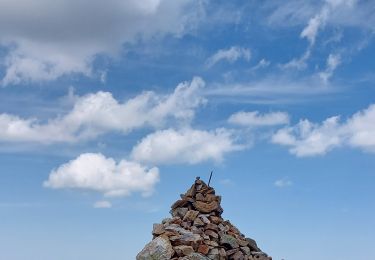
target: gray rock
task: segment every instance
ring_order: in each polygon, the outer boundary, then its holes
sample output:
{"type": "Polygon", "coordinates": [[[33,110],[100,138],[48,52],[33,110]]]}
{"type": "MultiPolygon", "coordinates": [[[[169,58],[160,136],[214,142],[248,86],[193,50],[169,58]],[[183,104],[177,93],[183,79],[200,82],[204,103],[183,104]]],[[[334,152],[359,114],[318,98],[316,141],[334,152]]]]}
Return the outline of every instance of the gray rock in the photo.
{"type": "Polygon", "coordinates": [[[161,260],[167,260],[171,259],[171,258],[174,253],[174,251],[170,242],[170,241],[162,236],[156,238],[146,245],[144,248],[136,257],[137,260],[152,260],[156,259],[161,260]]]}
{"type": "Polygon", "coordinates": [[[186,256],[182,258],[179,259],[181,260],[209,260],[211,259],[201,254],[197,253],[194,253],[188,256],[186,256]]]}

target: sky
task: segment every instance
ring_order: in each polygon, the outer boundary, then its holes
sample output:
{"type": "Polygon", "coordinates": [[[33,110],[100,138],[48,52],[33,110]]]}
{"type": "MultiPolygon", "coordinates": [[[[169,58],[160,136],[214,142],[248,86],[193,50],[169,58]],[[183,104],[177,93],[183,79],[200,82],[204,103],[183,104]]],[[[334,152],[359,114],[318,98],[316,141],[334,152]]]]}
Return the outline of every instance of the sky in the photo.
{"type": "Polygon", "coordinates": [[[0,0],[0,260],[75,260],[132,259],[151,239],[152,225],[169,216],[170,205],[189,188],[197,175],[207,182],[210,172],[214,171],[211,184],[222,197],[223,217],[228,219],[276,260],[351,259],[375,260],[375,203],[375,41],[375,2],[371,0],[276,1],[148,0],[89,0],[0,0]]]}

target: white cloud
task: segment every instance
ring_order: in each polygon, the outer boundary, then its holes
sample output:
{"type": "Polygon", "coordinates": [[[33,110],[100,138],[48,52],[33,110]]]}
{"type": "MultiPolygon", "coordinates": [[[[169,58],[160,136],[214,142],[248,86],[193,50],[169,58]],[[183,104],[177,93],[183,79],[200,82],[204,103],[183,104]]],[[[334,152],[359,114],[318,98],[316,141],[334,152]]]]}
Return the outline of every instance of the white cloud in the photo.
{"type": "Polygon", "coordinates": [[[146,196],[152,194],[154,187],[159,180],[159,171],[156,167],[149,169],[135,162],[124,160],[117,162],[111,158],[107,158],[101,154],[93,153],[85,153],[52,171],[49,176],[48,180],[44,182],[44,186],[53,189],[73,189],[93,191],[101,193],[108,197],[119,196],[127,196],[135,192],[139,192],[146,196]]]}
{"type": "Polygon", "coordinates": [[[95,207],[93,208],[111,208],[112,206],[111,202],[104,200],[99,201],[95,202],[93,206],[95,207]]]}
{"type": "Polygon", "coordinates": [[[258,63],[258,64],[251,68],[251,71],[253,71],[264,68],[268,67],[271,63],[271,62],[263,58],[264,59],[261,59],[258,63]]]}
{"type": "Polygon", "coordinates": [[[262,114],[261,115],[258,111],[246,112],[242,111],[231,115],[228,120],[229,123],[238,125],[243,126],[252,127],[271,126],[284,124],[288,124],[289,122],[289,116],[287,113],[283,112],[273,112],[262,114]]]}
{"type": "Polygon", "coordinates": [[[0,45],[8,50],[5,59],[6,72],[2,81],[4,85],[52,80],[71,73],[81,73],[88,76],[93,74],[93,62],[98,55],[116,56],[120,51],[124,43],[131,44],[141,40],[168,35],[178,36],[192,29],[204,15],[201,1],[184,0],[180,1],[168,0],[148,0],[144,1],[128,0],[109,0],[104,2],[96,0],[57,0],[53,1],[43,0],[22,0],[14,1],[6,0],[1,2],[0,15],[0,45]]]}
{"type": "Polygon", "coordinates": [[[99,92],[81,97],[74,97],[74,108],[65,115],[49,120],[45,124],[34,118],[24,119],[13,115],[5,114],[0,114],[0,142],[36,142],[40,143],[75,142],[94,138],[99,135],[112,131],[118,132],[126,134],[135,129],[145,127],[160,127],[171,121],[182,125],[189,122],[194,117],[195,109],[206,101],[201,95],[201,90],[205,84],[201,78],[195,78],[190,82],[185,82],[181,83],[175,88],[174,92],[168,95],[160,95],[153,92],[145,92],[122,103],[113,98],[112,94],[108,92],[99,92]]]}
{"type": "Polygon", "coordinates": [[[322,155],[335,148],[342,146],[356,147],[365,151],[375,152],[375,105],[370,105],[368,108],[355,114],[345,122],[341,123],[338,116],[329,118],[319,124],[311,122],[307,120],[302,120],[296,125],[289,127],[282,128],[275,133],[272,138],[272,142],[289,147],[289,152],[299,157],[309,156],[322,155]]]}
{"type": "Polygon", "coordinates": [[[285,69],[293,69],[302,70],[306,68],[307,66],[307,62],[311,55],[311,53],[310,46],[303,54],[302,56],[298,58],[294,58],[288,62],[280,65],[280,68],[285,69]]]}
{"type": "Polygon", "coordinates": [[[234,136],[232,132],[226,129],[217,129],[213,131],[206,131],[190,129],[177,130],[171,129],[158,131],[147,136],[140,141],[133,149],[131,153],[131,157],[133,160],[150,163],[170,164],[185,163],[193,164],[209,160],[218,161],[218,162],[222,161],[224,155],[230,152],[237,151],[245,148],[245,146],[237,144],[234,136]]]}
{"type": "Polygon", "coordinates": [[[327,59],[326,69],[318,74],[324,83],[327,83],[328,81],[332,76],[337,67],[340,65],[341,61],[341,56],[338,54],[330,54],[327,59]]]}
{"type": "Polygon", "coordinates": [[[284,178],[279,180],[276,180],[274,183],[275,186],[279,188],[285,188],[293,185],[293,182],[288,179],[284,178]]]}
{"type": "Polygon", "coordinates": [[[231,63],[235,62],[236,61],[241,58],[242,58],[247,61],[249,61],[251,57],[251,53],[249,49],[236,46],[233,46],[228,49],[223,49],[219,50],[213,55],[207,59],[206,64],[207,67],[211,67],[215,65],[217,63],[223,60],[225,60],[231,63]]]}

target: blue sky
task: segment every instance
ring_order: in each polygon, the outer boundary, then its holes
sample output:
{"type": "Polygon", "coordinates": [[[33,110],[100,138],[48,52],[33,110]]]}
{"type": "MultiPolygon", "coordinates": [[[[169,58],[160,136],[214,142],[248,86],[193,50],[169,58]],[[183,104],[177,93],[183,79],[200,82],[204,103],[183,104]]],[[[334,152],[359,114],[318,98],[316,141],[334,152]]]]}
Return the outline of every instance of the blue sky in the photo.
{"type": "Polygon", "coordinates": [[[214,170],[212,185],[223,198],[224,218],[229,219],[246,235],[257,240],[260,247],[276,260],[351,259],[375,260],[374,240],[375,188],[375,88],[374,1],[346,0],[302,1],[174,1],[170,0],[122,1],[18,0],[0,2],[0,231],[0,259],[17,260],[133,259],[151,238],[152,225],[169,216],[170,205],[188,188],[198,175],[207,180],[210,171],[214,170]]]}

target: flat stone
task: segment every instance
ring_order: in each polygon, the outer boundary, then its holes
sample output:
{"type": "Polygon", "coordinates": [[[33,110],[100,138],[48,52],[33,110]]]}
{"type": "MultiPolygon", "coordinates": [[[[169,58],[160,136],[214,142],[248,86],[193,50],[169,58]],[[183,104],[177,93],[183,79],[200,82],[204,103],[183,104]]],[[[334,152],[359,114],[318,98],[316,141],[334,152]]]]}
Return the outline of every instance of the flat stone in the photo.
{"type": "Polygon", "coordinates": [[[183,218],[185,216],[189,209],[186,207],[181,207],[173,209],[172,209],[170,213],[171,213],[173,217],[179,217],[183,218]]]}
{"type": "Polygon", "coordinates": [[[178,207],[183,207],[189,203],[189,200],[185,199],[182,199],[177,201],[170,207],[173,209],[180,208],[178,207]]]}
{"type": "Polygon", "coordinates": [[[212,223],[208,223],[206,226],[206,229],[209,229],[217,232],[218,230],[218,226],[217,225],[212,223]]]}
{"type": "Polygon", "coordinates": [[[226,245],[230,247],[231,248],[238,248],[239,246],[237,240],[237,239],[232,236],[224,234],[222,234],[220,238],[220,244],[225,246],[226,245]]]}
{"type": "Polygon", "coordinates": [[[213,201],[209,203],[206,203],[201,201],[197,201],[192,205],[199,211],[203,213],[209,213],[214,211],[218,209],[219,207],[219,205],[217,201],[213,201]]]}
{"type": "Polygon", "coordinates": [[[171,258],[174,253],[174,251],[171,244],[169,240],[162,236],[156,238],[146,245],[143,249],[136,257],[137,260],[151,260],[155,259],[162,260],[167,260],[171,259],[171,258]]]}
{"type": "Polygon", "coordinates": [[[199,218],[206,224],[207,224],[211,223],[209,219],[204,215],[199,215],[199,218]]]}
{"type": "Polygon", "coordinates": [[[213,247],[217,247],[220,245],[216,242],[211,240],[205,240],[204,243],[209,246],[213,247]]]}
{"type": "Polygon", "coordinates": [[[215,216],[210,216],[209,218],[212,223],[217,224],[217,225],[223,221],[223,219],[219,217],[215,216]]]}
{"type": "Polygon", "coordinates": [[[182,245],[178,246],[176,246],[173,248],[178,255],[181,256],[186,256],[191,254],[194,253],[194,250],[192,246],[182,245]]]}
{"type": "Polygon", "coordinates": [[[211,230],[206,230],[204,233],[209,236],[213,237],[214,238],[218,238],[219,236],[217,233],[211,230]]]}
{"type": "Polygon", "coordinates": [[[204,255],[198,253],[194,253],[192,254],[179,259],[180,260],[210,260],[209,258],[204,255]]]}
{"type": "Polygon", "coordinates": [[[191,210],[189,210],[185,215],[183,218],[184,221],[194,221],[198,215],[199,213],[199,211],[191,210]]]}
{"type": "Polygon", "coordinates": [[[245,257],[241,251],[238,251],[229,258],[231,260],[245,260],[245,257]]]}
{"type": "Polygon", "coordinates": [[[204,226],[205,224],[200,218],[196,218],[194,221],[193,225],[196,226],[200,227],[198,226],[204,226]]]}
{"type": "Polygon", "coordinates": [[[165,232],[163,224],[153,224],[153,229],[152,234],[155,235],[160,235],[164,233],[165,232]]]}
{"type": "Polygon", "coordinates": [[[242,252],[246,255],[250,255],[250,251],[251,252],[249,247],[242,247],[240,248],[242,252]]]}
{"type": "Polygon", "coordinates": [[[250,247],[251,251],[260,252],[261,252],[261,250],[257,245],[256,241],[255,240],[250,238],[246,238],[247,239],[245,240],[249,242],[248,246],[250,247]]]}
{"type": "Polygon", "coordinates": [[[208,246],[204,244],[200,245],[199,246],[197,252],[203,254],[203,255],[207,255],[210,249],[209,246],[208,246]]]}

